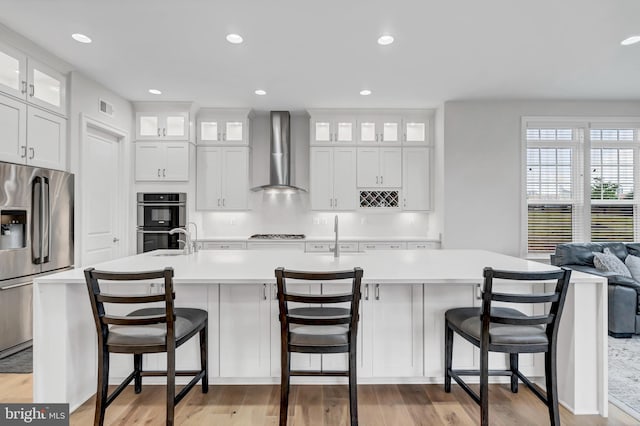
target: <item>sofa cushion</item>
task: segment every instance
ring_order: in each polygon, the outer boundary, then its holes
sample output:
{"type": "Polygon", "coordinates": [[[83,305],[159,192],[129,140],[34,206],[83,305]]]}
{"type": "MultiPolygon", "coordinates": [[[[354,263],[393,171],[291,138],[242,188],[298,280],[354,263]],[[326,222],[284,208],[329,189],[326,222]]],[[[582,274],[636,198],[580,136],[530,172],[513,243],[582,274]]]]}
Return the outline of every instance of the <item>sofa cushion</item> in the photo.
{"type": "MultiPolygon", "coordinates": [[[[567,243],[557,245],[553,262],[555,266],[574,265],[594,266],[593,260],[595,252],[603,252],[604,248],[608,248],[613,254],[621,260],[625,259],[628,253],[625,244],[616,242],[617,243],[567,243]]],[[[640,255],[640,243],[638,249],[640,255]]]]}
{"type": "Polygon", "coordinates": [[[598,270],[606,272],[613,272],[619,275],[631,278],[632,277],[631,273],[627,267],[616,255],[612,253],[609,247],[605,247],[603,253],[594,252],[594,264],[598,270]]]}
{"type": "Polygon", "coordinates": [[[629,270],[633,279],[637,281],[640,281],[640,257],[632,255],[628,255],[626,259],[625,260],[625,264],[629,270]]]}

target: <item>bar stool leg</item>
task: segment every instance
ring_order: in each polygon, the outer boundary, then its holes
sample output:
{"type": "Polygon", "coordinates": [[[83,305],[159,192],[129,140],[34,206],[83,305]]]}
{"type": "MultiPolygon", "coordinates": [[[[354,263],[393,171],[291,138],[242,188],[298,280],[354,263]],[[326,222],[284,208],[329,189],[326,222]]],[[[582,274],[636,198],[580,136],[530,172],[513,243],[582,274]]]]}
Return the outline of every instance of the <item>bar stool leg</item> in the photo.
{"type": "Polygon", "coordinates": [[[109,354],[108,350],[104,345],[100,345],[99,350],[98,373],[98,383],[96,397],[96,404],[94,422],[94,426],[103,426],[104,422],[108,393],[109,362],[109,354]]]}
{"type": "Polygon", "coordinates": [[[489,426],[489,420],[488,422],[489,412],[488,414],[489,409],[488,404],[489,400],[488,373],[488,354],[487,345],[482,347],[480,351],[480,396],[481,422],[481,426],[489,426]]]}
{"type": "Polygon", "coordinates": [[[175,402],[175,347],[167,349],[167,383],[166,416],[166,426],[174,426],[175,402]]]}
{"type": "Polygon", "coordinates": [[[358,426],[358,413],[357,390],[357,367],[356,344],[355,342],[352,342],[350,346],[349,359],[349,391],[350,413],[350,422],[351,426],[358,426]]]}
{"type": "Polygon", "coordinates": [[[142,379],[141,375],[142,367],[142,354],[134,354],[134,370],[135,374],[134,379],[134,390],[136,394],[140,393],[142,389],[142,379]]]}
{"type": "Polygon", "coordinates": [[[449,325],[448,321],[445,320],[445,372],[444,389],[448,394],[451,390],[451,379],[450,371],[452,368],[452,355],[453,347],[454,331],[449,325]]]}
{"type": "Polygon", "coordinates": [[[281,385],[280,389],[281,393],[279,422],[280,426],[286,426],[287,422],[290,385],[290,354],[287,350],[286,343],[283,339],[283,343],[281,349],[281,385]]]}
{"type": "Polygon", "coordinates": [[[560,421],[557,388],[557,377],[556,354],[555,347],[551,346],[548,352],[545,353],[545,374],[547,394],[547,402],[551,426],[560,426],[560,421]]]}
{"type": "Polygon", "coordinates": [[[519,353],[510,353],[510,369],[512,373],[511,376],[511,393],[518,393],[518,377],[516,373],[519,367],[519,353]]]}
{"type": "Polygon", "coordinates": [[[208,326],[206,323],[205,326],[199,333],[200,349],[200,354],[201,370],[205,372],[201,382],[202,386],[202,393],[208,393],[208,358],[208,326]]]}

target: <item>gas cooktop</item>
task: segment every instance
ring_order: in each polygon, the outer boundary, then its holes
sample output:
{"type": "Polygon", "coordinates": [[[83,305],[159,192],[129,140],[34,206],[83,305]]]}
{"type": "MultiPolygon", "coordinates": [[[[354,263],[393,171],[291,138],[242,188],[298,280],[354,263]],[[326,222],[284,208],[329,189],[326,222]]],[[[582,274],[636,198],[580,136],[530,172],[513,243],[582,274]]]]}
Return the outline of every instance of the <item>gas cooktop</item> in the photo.
{"type": "Polygon", "coordinates": [[[250,239],[304,239],[306,235],[302,234],[255,234],[250,237],[250,239]]]}

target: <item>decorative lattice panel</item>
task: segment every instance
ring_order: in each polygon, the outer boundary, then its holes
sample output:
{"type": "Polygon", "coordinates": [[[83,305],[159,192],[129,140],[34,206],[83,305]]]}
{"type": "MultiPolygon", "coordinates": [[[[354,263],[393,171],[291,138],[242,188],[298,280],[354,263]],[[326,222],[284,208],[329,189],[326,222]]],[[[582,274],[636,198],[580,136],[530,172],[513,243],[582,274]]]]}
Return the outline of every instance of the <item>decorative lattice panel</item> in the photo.
{"type": "Polygon", "coordinates": [[[395,208],[399,207],[399,193],[396,189],[395,191],[360,191],[360,208],[395,208]]]}

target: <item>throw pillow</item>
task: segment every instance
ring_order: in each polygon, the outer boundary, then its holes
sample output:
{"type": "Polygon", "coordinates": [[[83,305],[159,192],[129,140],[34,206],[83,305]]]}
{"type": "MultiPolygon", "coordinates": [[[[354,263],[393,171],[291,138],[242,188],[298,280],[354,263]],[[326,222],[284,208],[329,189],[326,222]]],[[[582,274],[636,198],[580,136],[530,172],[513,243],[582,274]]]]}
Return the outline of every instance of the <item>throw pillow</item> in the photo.
{"type": "Polygon", "coordinates": [[[633,255],[628,255],[625,260],[625,264],[628,268],[629,269],[633,279],[637,281],[640,281],[640,257],[633,255]]]}
{"type": "Polygon", "coordinates": [[[594,252],[594,264],[596,268],[600,271],[605,272],[612,272],[618,275],[627,277],[632,278],[631,273],[625,264],[606,247],[602,253],[594,252]]]}

